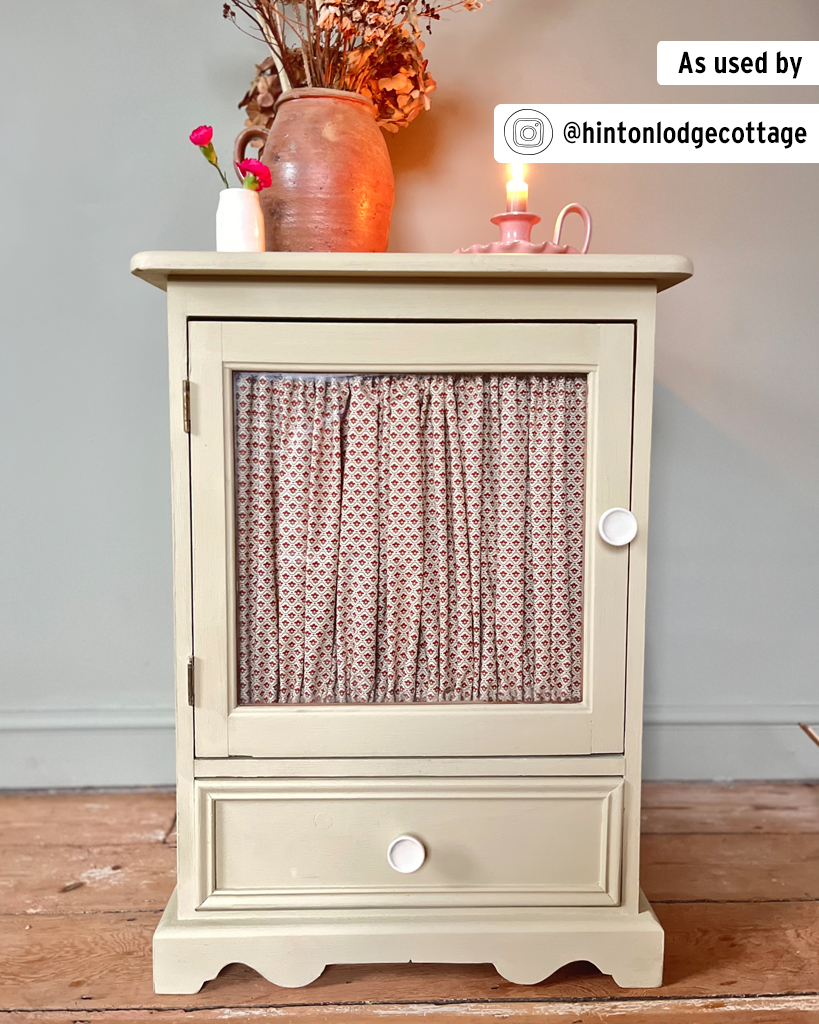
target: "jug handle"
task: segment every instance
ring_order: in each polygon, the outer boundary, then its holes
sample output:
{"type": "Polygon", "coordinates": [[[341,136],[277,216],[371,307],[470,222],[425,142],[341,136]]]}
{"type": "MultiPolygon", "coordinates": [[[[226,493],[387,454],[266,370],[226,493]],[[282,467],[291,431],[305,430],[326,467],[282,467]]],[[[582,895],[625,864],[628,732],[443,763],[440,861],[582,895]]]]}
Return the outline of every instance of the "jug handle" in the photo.
{"type": "Polygon", "coordinates": [[[589,247],[591,238],[592,226],[591,216],[588,210],[580,204],[576,203],[572,203],[563,208],[556,219],[553,240],[553,244],[556,246],[560,245],[560,237],[565,217],[571,213],[576,213],[581,216],[585,227],[585,238],[579,254],[587,254],[589,247]]]}
{"type": "Polygon", "coordinates": [[[240,181],[242,181],[242,176],[239,171],[237,165],[245,159],[247,145],[252,139],[257,138],[262,139],[266,141],[268,136],[268,129],[254,126],[251,126],[240,132],[235,141],[234,150],[234,169],[240,181]]]}

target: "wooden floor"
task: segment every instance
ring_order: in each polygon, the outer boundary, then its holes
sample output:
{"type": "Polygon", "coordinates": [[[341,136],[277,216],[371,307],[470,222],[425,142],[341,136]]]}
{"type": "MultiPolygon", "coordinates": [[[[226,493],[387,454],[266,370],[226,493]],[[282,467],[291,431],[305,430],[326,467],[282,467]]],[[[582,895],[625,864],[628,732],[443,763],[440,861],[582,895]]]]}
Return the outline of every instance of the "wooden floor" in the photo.
{"type": "Polygon", "coordinates": [[[501,979],[490,966],[334,966],[309,988],[277,989],[244,966],[232,965],[195,996],[155,996],[151,989],[150,938],[174,883],[174,797],[166,792],[26,794],[0,795],[0,1022],[48,1021],[52,1024],[146,1021],[193,1024],[208,1021],[378,1021],[401,1024],[427,1017],[440,1024],[463,1020],[583,1024],[601,1022],[684,1024],[694,1013],[702,1024],[819,1022],[819,784],[650,784],[645,787],[643,886],[666,930],[667,954],[663,989],[624,992],[588,964],[573,964],[537,986],[515,986],[501,979]]]}

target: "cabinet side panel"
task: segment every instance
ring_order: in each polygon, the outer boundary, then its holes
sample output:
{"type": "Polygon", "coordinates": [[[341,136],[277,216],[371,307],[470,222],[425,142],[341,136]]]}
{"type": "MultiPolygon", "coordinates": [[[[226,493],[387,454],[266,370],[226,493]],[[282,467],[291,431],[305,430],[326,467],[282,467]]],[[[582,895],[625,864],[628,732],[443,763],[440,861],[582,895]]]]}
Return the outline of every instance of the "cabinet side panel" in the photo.
{"type": "Polygon", "coordinates": [[[645,633],[647,548],[649,515],[649,488],[653,399],[656,292],[653,286],[644,286],[635,304],[636,322],[636,350],[633,423],[631,508],[641,527],[629,547],[629,586],[626,673],[625,743],[626,773],[624,792],[623,876],[623,905],[631,912],[637,913],[640,903],[639,860],[645,633]]]}
{"type": "Polygon", "coordinates": [[[184,284],[168,282],[168,299],[169,387],[174,605],[174,654],[176,733],[177,816],[177,869],[180,906],[192,912],[196,904],[196,895],[193,890],[194,873],[193,710],[188,703],[188,662],[192,649],[191,559],[189,434],[185,432],[184,382],[188,377],[187,295],[184,284]]]}

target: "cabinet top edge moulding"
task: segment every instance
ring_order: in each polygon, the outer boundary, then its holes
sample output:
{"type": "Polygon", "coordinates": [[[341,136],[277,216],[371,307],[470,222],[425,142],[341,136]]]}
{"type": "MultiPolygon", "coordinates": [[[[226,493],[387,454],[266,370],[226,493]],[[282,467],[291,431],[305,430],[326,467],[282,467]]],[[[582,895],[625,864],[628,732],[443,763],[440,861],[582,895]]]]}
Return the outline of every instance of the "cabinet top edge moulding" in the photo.
{"type": "Polygon", "coordinates": [[[277,252],[241,253],[147,251],[136,254],[131,261],[131,273],[164,291],[170,279],[258,279],[344,277],[374,278],[445,279],[493,278],[498,280],[535,279],[549,281],[654,282],[658,293],[693,276],[693,268],[689,258],[678,255],[634,255],[628,254],[576,255],[397,253],[378,254],[277,252]]]}

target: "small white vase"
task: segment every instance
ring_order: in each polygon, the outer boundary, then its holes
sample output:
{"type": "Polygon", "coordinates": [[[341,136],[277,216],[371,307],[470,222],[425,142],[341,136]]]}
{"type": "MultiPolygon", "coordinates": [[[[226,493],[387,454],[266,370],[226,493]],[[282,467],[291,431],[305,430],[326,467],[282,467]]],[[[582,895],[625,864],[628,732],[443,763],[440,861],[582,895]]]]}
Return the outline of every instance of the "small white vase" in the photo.
{"type": "Polygon", "coordinates": [[[265,234],[263,217],[257,191],[240,187],[223,189],[220,194],[216,217],[216,252],[265,252],[265,234]]]}

